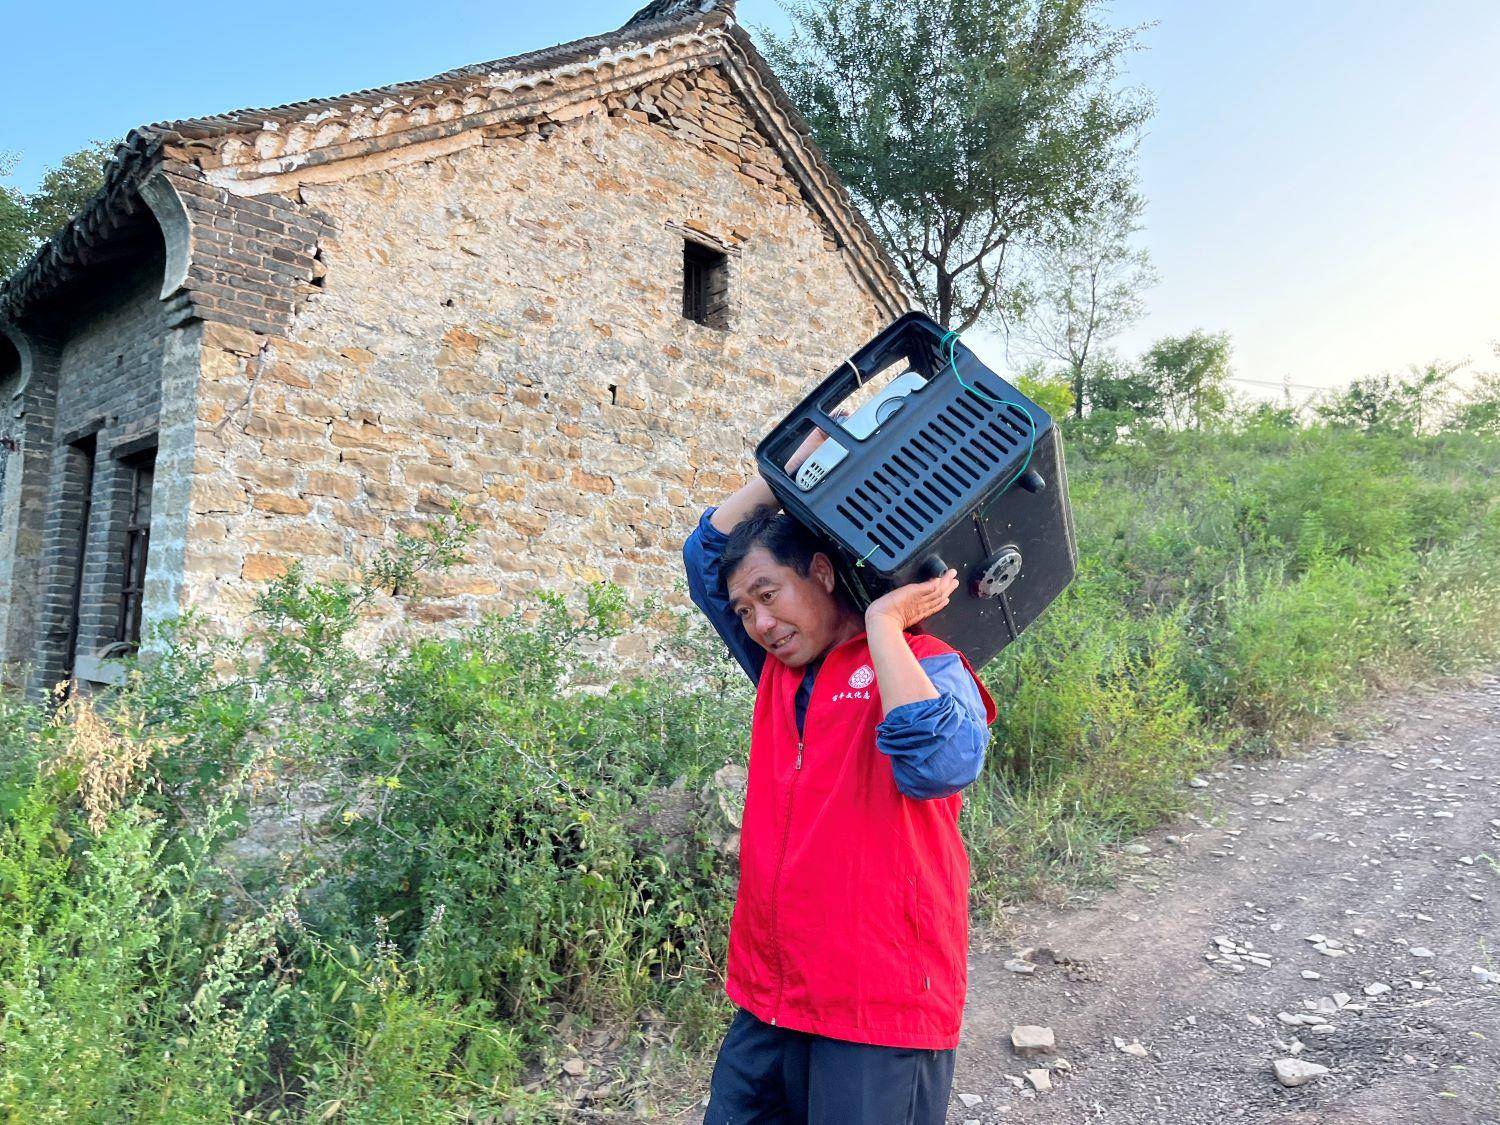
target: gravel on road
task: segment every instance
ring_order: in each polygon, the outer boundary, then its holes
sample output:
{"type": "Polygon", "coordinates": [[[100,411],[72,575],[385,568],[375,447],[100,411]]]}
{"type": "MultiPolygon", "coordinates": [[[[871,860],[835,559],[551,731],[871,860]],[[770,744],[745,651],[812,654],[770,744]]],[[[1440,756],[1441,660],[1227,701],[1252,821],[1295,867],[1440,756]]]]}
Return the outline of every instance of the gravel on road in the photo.
{"type": "Polygon", "coordinates": [[[1356,734],[1339,733],[1311,752],[1282,760],[1235,764],[1193,780],[1198,813],[1122,851],[1120,884],[1080,908],[1022,907],[1011,916],[1012,934],[974,950],[950,1123],[1201,1125],[1224,1122],[1359,1125],[1500,1122],[1500,679],[1488,677],[1468,685],[1387,700],[1356,734]],[[1044,1059],[1014,1051],[1011,1031],[1021,1024],[1052,1029],[1056,1052],[1044,1059]]]}

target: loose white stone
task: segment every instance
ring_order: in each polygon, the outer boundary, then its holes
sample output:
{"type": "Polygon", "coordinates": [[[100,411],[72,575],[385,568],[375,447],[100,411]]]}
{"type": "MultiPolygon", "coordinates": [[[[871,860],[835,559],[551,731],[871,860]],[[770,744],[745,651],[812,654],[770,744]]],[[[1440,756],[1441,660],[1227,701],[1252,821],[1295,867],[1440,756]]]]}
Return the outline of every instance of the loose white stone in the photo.
{"type": "Polygon", "coordinates": [[[1283,1086],[1290,1087],[1300,1086],[1330,1072],[1327,1067],[1296,1058],[1276,1059],[1273,1065],[1277,1079],[1283,1086]]]}
{"type": "Polygon", "coordinates": [[[1004,961],[1004,967],[1011,972],[1024,975],[1028,975],[1034,973],[1036,966],[1031,962],[1015,958],[1004,961]]]}
{"type": "Polygon", "coordinates": [[[1411,956],[1419,958],[1430,958],[1434,956],[1433,952],[1425,947],[1420,946],[1410,947],[1409,952],[1411,956]]]}
{"type": "Polygon", "coordinates": [[[1147,1048],[1137,1041],[1126,1042],[1121,1037],[1114,1037],[1113,1042],[1117,1049],[1123,1053],[1132,1057],[1143,1058],[1148,1054],[1147,1048]]]}
{"type": "Polygon", "coordinates": [[[1374,997],[1382,995],[1391,991],[1391,986],[1382,982],[1374,982],[1364,987],[1362,991],[1367,996],[1374,997]]]}
{"type": "Polygon", "coordinates": [[[1045,1069],[1038,1068],[1026,1071],[1024,1076],[1031,1084],[1034,1089],[1039,1092],[1046,1092],[1052,1090],[1052,1084],[1049,1072],[1045,1069]]]}
{"type": "Polygon", "coordinates": [[[1186,783],[1190,788],[1199,789],[1208,787],[1208,782],[1199,776],[1194,776],[1186,783]]]}
{"type": "Polygon", "coordinates": [[[970,1109],[974,1108],[981,1104],[984,1100],[981,1095],[970,1093],[959,1093],[958,1097],[963,1106],[970,1109]]]}
{"type": "Polygon", "coordinates": [[[1310,980],[1321,980],[1321,975],[1317,971],[1303,969],[1300,974],[1303,979],[1310,980]]]}
{"type": "Polygon", "coordinates": [[[1035,1025],[1015,1025],[1011,1034],[1011,1041],[1015,1053],[1025,1056],[1040,1056],[1052,1054],[1055,1049],[1055,1040],[1053,1028],[1035,1025]]]}
{"type": "Polygon", "coordinates": [[[1326,1024],[1326,1014],[1322,1013],[1307,1013],[1297,1017],[1302,1026],[1309,1027],[1314,1027],[1326,1024]]]}

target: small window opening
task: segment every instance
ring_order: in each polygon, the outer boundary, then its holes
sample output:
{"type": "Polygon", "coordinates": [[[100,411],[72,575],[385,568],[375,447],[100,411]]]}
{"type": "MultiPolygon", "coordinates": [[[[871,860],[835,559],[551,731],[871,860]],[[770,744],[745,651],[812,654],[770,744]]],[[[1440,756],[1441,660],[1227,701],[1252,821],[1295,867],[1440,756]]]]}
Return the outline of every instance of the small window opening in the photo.
{"type": "Polygon", "coordinates": [[[610,401],[612,405],[617,405],[617,384],[609,384],[608,389],[610,396],[610,401]]]}
{"type": "Polygon", "coordinates": [[[684,248],[683,316],[710,327],[728,329],[728,254],[685,239],[684,248]]]}
{"type": "Polygon", "coordinates": [[[129,476],[129,503],[124,548],[124,583],[121,591],[120,610],[115,639],[135,649],[140,645],[145,575],[149,549],[152,486],[154,481],[154,451],[149,451],[134,458],[125,465],[129,476]]]}

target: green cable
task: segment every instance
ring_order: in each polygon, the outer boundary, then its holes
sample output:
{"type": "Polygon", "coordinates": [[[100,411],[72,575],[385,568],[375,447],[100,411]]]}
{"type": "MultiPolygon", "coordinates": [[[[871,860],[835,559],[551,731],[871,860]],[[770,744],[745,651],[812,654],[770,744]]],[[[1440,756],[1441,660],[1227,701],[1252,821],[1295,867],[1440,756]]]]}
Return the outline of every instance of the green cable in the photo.
{"type": "Polygon", "coordinates": [[[965,382],[957,368],[954,350],[959,338],[959,333],[950,329],[939,342],[940,349],[946,344],[948,364],[960,386],[980,398],[1000,406],[1013,405],[1027,416],[1029,428],[1028,453],[1020,468],[1013,477],[1002,486],[1000,492],[1004,493],[1025,473],[1034,454],[1037,425],[1029,410],[1022,403],[1010,403],[993,397],[965,382]]]}

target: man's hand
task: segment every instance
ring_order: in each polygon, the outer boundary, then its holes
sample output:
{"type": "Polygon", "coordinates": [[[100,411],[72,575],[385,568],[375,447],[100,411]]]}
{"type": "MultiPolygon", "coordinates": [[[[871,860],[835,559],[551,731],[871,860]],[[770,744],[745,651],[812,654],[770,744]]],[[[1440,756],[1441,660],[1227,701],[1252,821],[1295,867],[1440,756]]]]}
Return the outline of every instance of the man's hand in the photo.
{"type": "Polygon", "coordinates": [[[899,632],[911,627],[939,612],[947,606],[958,585],[956,570],[950,569],[941,575],[925,582],[908,584],[891,591],[871,603],[865,612],[866,629],[873,633],[883,626],[893,626],[899,632]]]}
{"type": "MultiPolygon", "coordinates": [[[[754,472],[740,489],[720,502],[710,522],[719,531],[728,534],[751,513],[760,507],[767,505],[779,508],[779,503],[768,485],[758,472],[754,472]]],[[[826,439],[827,435],[815,426],[785,465],[785,472],[794,477],[799,468],[826,439]]],[[[847,416],[847,411],[838,411],[832,416],[841,421],[847,416]]]]}
{"type": "MultiPolygon", "coordinates": [[[[785,469],[789,475],[795,476],[796,472],[805,462],[827,439],[828,435],[816,425],[785,464],[785,469]]],[[[831,416],[840,423],[848,417],[848,410],[838,410],[831,416]]]]}
{"type": "Polygon", "coordinates": [[[865,614],[867,637],[884,713],[888,715],[896,707],[913,702],[937,698],[939,693],[912,652],[902,631],[936,614],[947,605],[958,584],[955,570],[950,569],[937,578],[900,587],[882,596],[868,607],[865,614]]]}

